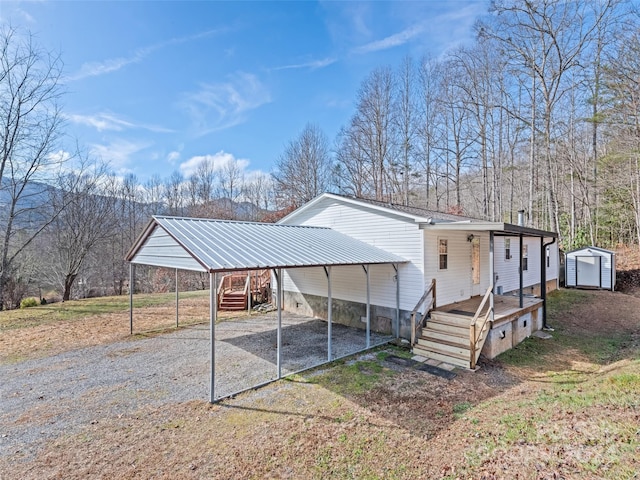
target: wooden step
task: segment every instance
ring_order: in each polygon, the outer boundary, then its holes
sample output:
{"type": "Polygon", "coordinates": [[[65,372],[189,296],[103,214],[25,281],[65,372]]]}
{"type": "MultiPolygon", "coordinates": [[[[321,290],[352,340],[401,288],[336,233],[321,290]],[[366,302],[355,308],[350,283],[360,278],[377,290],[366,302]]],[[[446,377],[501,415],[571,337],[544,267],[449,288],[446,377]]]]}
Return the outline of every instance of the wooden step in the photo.
{"type": "Polygon", "coordinates": [[[451,325],[444,323],[437,322],[438,321],[427,320],[426,326],[422,330],[426,330],[443,333],[456,336],[469,338],[470,326],[463,327],[455,325],[451,325]]]}
{"type": "Polygon", "coordinates": [[[470,355],[469,348],[464,348],[458,345],[451,345],[441,342],[436,342],[419,338],[417,344],[427,350],[443,354],[462,359],[469,359],[470,355]]]}
{"type": "Polygon", "coordinates": [[[447,363],[461,367],[466,368],[470,368],[470,363],[469,358],[465,359],[462,359],[426,349],[421,346],[417,344],[413,348],[413,353],[417,355],[447,363]]]}
{"type": "Polygon", "coordinates": [[[437,342],[441,341],[448,344],[457,345],[464,347],[468,347],[469,343],[469,337],[468,333],[465,335],[458,335],[427,328],[423,329],[420,338],[437,342]]]}
{"type": "Polygon", "coordinates": [[[467,316],[454,314],[446,312],[436,311],[432,311],[430,315],[431,315],[431,321],[448,325],[463,327],[469,327],[473,318],[472,316],[467,316]]]}

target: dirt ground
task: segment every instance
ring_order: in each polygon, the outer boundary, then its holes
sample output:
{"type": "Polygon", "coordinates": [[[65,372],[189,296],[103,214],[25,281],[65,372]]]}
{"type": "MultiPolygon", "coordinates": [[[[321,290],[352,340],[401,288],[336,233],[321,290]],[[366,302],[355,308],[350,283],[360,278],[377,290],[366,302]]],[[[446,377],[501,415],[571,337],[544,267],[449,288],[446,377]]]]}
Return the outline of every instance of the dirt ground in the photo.
{"type": "MultiPolygon", "coordinates": [[[[633,285],[625,292],[583,292],[579,302],[550,313],[549,324],[557,329],[552,340],[528,340],[508,358],[482,362],[479,372],[457,371],[452,380],[385,361],[385,352],[369,353],[352,362],[345,362],[264,387],[213,406],[200,399],[165,405],[142,404],[135,410],[94,417],[77,432],[53,439],[31,456],[16,450],[0,458],[0,479],[171,478],[394,478],[555,479],[638,478],[640,470],[640,402],[629,391],[640,389],[640,286],[633,285]],[[598,396],[595,387],[603,383],[611,390],[611,399],[598,396]],[[624,380],[626,390],[615,387],[624,380]]],[[[120,314],[56,328],[19,331],[18,340],[4,340],[1,353],[12,358],[51,355],[68,348],[108,343],[127,335],[120,314]],[[57,339],[44,345],[43,334],[57,339]]],[[[140,327],[154,325],[155,309],[140,315],[140,327]]],[[[21,419],[38,428],[38,422],[46,421],[46,411],[39,418],[21,419]]],[[[401,350],[391,349],[387,353],[400,354],[401,350]]]]}

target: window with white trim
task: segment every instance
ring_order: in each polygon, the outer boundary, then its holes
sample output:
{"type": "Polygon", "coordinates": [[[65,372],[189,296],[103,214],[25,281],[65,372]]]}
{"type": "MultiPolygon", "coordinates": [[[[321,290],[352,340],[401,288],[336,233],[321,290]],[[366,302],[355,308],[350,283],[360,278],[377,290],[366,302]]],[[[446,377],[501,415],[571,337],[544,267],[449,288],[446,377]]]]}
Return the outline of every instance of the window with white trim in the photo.
{"type": "Polygon", "coordinates": [[[504,242],[505,250],[505,259],[508,260],[512,258],[511,253],[510,241],[511,239],[510,238],[506,238],[504,242]]]}
{"type": "Polygon", "coordinates": [[[523,247],[522,256],[522,265],[523,271],[527,271],[528,269],[528,245],[524,243],[523,247]]]}
{"type": "Polygon", "coordinates": [[[439,270],[446,270],[448,266],[448,239],[438,239],[439,266],[439,270]]]}

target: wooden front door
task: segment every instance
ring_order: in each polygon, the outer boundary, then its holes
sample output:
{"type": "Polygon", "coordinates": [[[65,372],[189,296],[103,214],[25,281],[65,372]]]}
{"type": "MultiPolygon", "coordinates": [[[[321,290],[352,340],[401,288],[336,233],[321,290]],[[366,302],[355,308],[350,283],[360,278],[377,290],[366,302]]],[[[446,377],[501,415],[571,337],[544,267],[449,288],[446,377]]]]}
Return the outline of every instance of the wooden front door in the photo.
{"type": "Polygon", "coordinates": [[[481,261],[480,238],[474,237],[471,242],[471,275],[472,279],[471,292],[472,296],[479,295],[482,293],[480,285],[481,281],[481,273],[480,269],[481,261]]]}

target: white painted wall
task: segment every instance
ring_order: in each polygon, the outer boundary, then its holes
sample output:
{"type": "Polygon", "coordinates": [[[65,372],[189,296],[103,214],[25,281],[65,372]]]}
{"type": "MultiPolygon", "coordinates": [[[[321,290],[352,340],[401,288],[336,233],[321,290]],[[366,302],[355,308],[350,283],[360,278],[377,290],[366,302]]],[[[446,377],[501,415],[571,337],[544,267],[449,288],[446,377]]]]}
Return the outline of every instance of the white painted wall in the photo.
{"type": "MultiPolygon", "coordinates": [[[[411,310],[424,292],[425,287],[423,270],[424,266],[422,244],[423,234],[416,223],[406,217],[371,209],[364,205],[347,204],[335,199],[327,198],[308,209],[288,217],[286,223],[291,224],[328,227],[362,241],[407,259],[408,263],[399,265],[400,289],[400,309],[411,310]]],[[[362,302],[366,301],[365,275],[361,266],[332,268],[332,293],[334,298],[362,302]]],[[[371,289],[371,304],[396,308],[396,294],[395,273],[391,265],[372,266],[370,275],[371,289]]],[[[289,269],[284,276],[284,289],[326,296],[326,277],[323,268],[312,269],[289,269]]]]}
{"type": "Polygon", "coordinates": [[[457,232],[433,231],[425,228],[424,232],[425,250],[425,278],[429,283],[432,278],[436,278],[437,305],[443,305],[467,299],[476,294],[484,294],[489,286],[490,281],[489,272],[489,234],[485,233],[456,231],[457,232]],[[472,283],[471,264],[471,244],[467,239],[470,233],[480,240],[481,262],[480,269],[480,284],[474,288],[472,283]],[[447,239],[449,254],[447,270],[439,270],[438,239],[447,239]]]}
{"type": "MultiPolygon", "coordinates": [[[[520,247],[519,236],[509,237],[496,236],[494,239],[494,261],[496,277],[496,291],[498,291],[498,287],[502,287],[503,292],[509,292],[519,289],[519,267],[520,247]],[[511,258],[507,260],[505,252],[505,240],[510,238],[510,244],[511,258]]],[[[530,287],[540,283],[541,266],[540,263],[540,238],[536,237],[525,237],[522,244],[528,246],[528,268],[523,274],[523,287],[530,287]]],[[[557,242],[548,247],[549,251],[549,264],[546,271],[546,281],[558,279],[558,247],[557,242]]]]}

